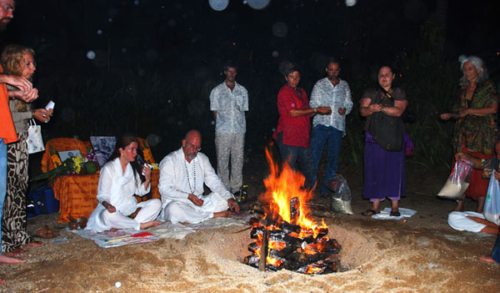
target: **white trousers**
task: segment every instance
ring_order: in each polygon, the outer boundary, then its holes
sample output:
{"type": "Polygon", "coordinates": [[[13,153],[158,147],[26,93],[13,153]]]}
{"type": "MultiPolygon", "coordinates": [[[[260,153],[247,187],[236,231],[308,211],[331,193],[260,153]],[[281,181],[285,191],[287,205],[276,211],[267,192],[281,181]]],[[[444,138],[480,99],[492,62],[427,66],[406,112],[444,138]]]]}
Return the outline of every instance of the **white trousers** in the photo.
{"type": "Polygon", "coordinates": [[[217,160],[217,173],[226,187],[231,193],[235,193],[242,187],[243,179],[242,175],[244,160],[244,148],[245,134],[223,133],[216,132],[215,141],[217,160]],[[231,168],[228,167],[230,163],[231,168]]]}
{"type": "Polygon", "coordinates": [[[147,201],[136,204],[142,209],[138,213],[134,219],[128,217],[119,212],[110,213],[107,209],[103,210],[99,215],[99,216],[106,227],[121,229],[129,228],[133,228],[140,231],[140,224],[152,221],[156,219],[161,210],[162,205],[161,200],[157,199],[152,199],[147,201]]]}
{"type": "Polygon", "coordinates": [[[222,198],[218,193],[212,193],[208,195],[200,198],[204,200],[203,206],[196,206],[189,200],[176,200],[169,203],[164,207],[163,220],[172,222],[174,224],[179,223],[198,223],[208,219],[213,218],[214,213],[225,211],[229,208],[227,199],[222,198]]]}

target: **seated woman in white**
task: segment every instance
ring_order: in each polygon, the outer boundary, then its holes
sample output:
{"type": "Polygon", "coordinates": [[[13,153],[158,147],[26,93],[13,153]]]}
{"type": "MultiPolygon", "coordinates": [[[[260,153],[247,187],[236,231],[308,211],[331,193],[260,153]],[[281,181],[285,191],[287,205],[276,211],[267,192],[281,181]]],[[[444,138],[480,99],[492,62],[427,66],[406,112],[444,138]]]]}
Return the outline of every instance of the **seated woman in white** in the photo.
{"type": "Polygon", "coordinates": [[[138,145],[138,141],[134,136],[128,135],[124,135],[117,143],[115,152],[108,162],[104,165],[101,171],[99,181],[97,198],[99,203],[95,210],[91,214],[86,228],[98,232],[117,229],[132,228],[138,230],[156,226],[162,223],[155,220],[159,213],[162,205],[160,199],[152,199],[144,202],[138,203],[134,195],[142,196],[150,192],[151,170],[148,165],[140,166],[136,161],[138,145]]]}

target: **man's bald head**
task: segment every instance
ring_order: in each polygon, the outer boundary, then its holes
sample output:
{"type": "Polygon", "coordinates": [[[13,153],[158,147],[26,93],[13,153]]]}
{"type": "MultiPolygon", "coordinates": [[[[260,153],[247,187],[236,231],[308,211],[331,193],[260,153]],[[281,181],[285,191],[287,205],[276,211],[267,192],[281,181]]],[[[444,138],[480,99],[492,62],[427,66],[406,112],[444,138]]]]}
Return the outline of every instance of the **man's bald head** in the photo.
{"type": "Polygon", "coordinates": [[[195,158],[196,158],[197,154],[201,149],[201,144],[202,140],[200,132],[197,130],[190,130],[185,136],[185,137],[182,142],[183,151],[185,155],[186,160],[189,162],[195,158]]]}

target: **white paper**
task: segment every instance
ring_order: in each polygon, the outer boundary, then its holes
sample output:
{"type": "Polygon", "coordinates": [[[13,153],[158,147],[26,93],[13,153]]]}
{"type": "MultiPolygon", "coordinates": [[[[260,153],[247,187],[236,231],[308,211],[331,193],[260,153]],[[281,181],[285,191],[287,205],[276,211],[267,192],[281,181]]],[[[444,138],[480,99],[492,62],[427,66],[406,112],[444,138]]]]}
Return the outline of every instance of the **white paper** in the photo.
{"type": "Polygon", "coordinates": [[[52,101],[50,101],[46,106],[45,108],[47,111],[51,109],[54,109],[55,103],[52,101]]]}

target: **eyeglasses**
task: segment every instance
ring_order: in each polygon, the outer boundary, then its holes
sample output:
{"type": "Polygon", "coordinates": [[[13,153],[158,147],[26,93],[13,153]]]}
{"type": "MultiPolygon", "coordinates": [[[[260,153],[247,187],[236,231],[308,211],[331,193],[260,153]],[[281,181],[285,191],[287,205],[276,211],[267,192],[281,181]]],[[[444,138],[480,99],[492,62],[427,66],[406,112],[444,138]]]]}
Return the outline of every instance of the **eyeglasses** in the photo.
{"type": "Polygon", "coordinates": [[[188,144],[187,146],[192,149],[194,149],[199,152],[200,150],[201,152],[201,147],[198,147],[192,144],[188,144]]]}

